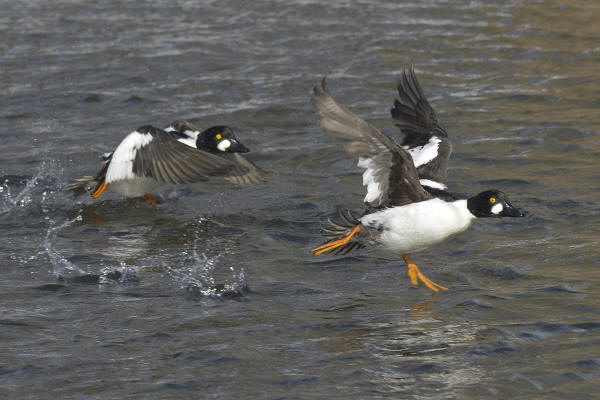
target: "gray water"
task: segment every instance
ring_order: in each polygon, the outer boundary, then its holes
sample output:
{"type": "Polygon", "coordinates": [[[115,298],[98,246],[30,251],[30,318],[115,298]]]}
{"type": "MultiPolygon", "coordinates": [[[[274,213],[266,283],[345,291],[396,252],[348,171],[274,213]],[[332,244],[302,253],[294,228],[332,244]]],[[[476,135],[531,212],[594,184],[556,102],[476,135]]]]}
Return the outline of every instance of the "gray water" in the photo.
{"type": "Polygon", "coordinates": [[[195,1],[107,2],[2,1],[0,17],[0,139],[0,397],[16,399],[104,399],[108,398],[421,399],[595,399],[600,388],[600,171],[600,51],[599,8],[596,1],[477,2],[283,1],[195,1]],[[500,189],[529,214],[525,219],[477,221],[470,230],[439,246],[411,255],[427,276],[451,289],[438,295],[410,285],[403,262],[358,252],[344,257],[311,257],[309,249],[322,242],[319,229],[340,205],[361,211],[364,194],[359,170],[335,138],[324,137],[309,100],[312,87],[325,75],[333,96],[386,133],[397,135],[389,114],[400,70],[413,60],[422,86],[455,144],[448,179],[453,192],[473,194],[488,188],[500,189]],[[164,126],[177,119],[188,119],[203,127],[224,123],[236,127],[251,159],[270,172],[267,183],[240,188],[218,180],[194,188],[179,186],[157,192],[167,201],[154,207],[108,193],[97,199],[73,199],[63,191],[71,178],[97,173],[100,153],[112,150],[127,133],[142,125],[164,126]]]}

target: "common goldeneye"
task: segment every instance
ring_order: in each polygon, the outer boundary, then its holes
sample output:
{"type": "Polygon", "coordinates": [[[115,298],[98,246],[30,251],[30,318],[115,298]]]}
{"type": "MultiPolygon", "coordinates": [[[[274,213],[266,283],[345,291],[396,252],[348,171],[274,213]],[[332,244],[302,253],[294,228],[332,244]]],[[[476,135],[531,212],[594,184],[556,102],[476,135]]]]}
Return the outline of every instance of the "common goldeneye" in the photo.
{"type": "Polygon", "coordinates": [[[347,152],[359,158],[358,166],[365,169],[363,176],[363,185],[367,186],[367,194],[364,200],[368,210],[358,219],[351,212],[341,213],[342,224],[331,221],[332,229],[325,229],[329,241],[313,249],[312,254],[318,255],[331,251],[344,254],[349,251],[371,245],[390,255],[401,254],[408,267],[408,274],[414,286],[421,282],[434,292],[448,289],[428,279],[410,258],[409,253],[423,250],[467,229],[474,219],[482,217],[522,217],[523,213],[511,204],[505,194],[497,190],[488,190],[470,198],[449,200],[436,197],[428,192],[418,178],[430,180],[443,184],[446,163],[450,146],[444,130],[440,127],[431,108],[422,95],[411,68],[409,76],[404,75],[399,92],[403,103],[397,102],[392,112],[399,126],[408,132],[409,139],[403,142],[407,149],[360,118],[333,98],[326,89],[324,78],[320,87],[315,87],[312,101],[320,118],[325,134],[342,138],[347,152]],[[433,147],[432,143],[448,150],[447,154],[437,153],[437,162],[432,163],[436,158],[424,157],[422,162],[414,161],[433,147]],[[423,127],[433,127],[433,133],[427,136],[423,133],[423,127]],[[417,145],[412,147],[414,156],[410,152],[412,143],[417,145]]]}
{"type": "Polygon", "coordinates": [[[186,121],[179,121],[162,130],[149,125],[138,128],[123,139],[113,152],[102,154],[103,165],[96,177],[88,176],[77,179],[66,188],[76,196],[90,191],[93,198],[100,196],[107,188],[126,197],[135,197],[144,196],[149,203],[155,203],[156,199],[150,192],[162,186],[206,181],[208,176],[221,176],[236,184],[253,184],[263,179],[266,173],[240,154],[250,151],[235,136],[233,130],[226,126],[215,126],[202,131],[186,121]]]}

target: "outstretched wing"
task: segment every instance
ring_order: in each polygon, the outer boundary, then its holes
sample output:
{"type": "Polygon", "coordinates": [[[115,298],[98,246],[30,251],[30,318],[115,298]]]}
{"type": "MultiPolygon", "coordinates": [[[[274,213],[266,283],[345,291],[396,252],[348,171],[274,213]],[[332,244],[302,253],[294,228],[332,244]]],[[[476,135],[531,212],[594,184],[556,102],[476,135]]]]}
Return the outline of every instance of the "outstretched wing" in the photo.
{"type": "MultiPolygon", "coordinates": [[[[224,158],[232,162],[234,165],[230,172],[223,177],[234,184],[243,185],[255,184],[264,180],[267,174],[255,164],[242,155],[238,152],[229,153],[229,152],[216,153],[220,158],[224,158]]],[[[177,140],[192,147],[197,148],[196,143],[197,137],[201,132],[201,130],[188,121],[178,121],[171,124],[165,131],[174,133],[183,136],[177,140]]]]}
{"type": "Polygon", "coordinates": [[[408,71],[404,69],[398,84],[399,99],[395,100],[391,113],[395,123],[405,135],[401,144],[412,156],[420,178],[433,181],[439,184],[438,189],[445,189],[447,163],[452,151],[452,145],[445,130],[440,124],[434,110],[427,100],[420,86],[414,71],[414,67],[410,64],[408,71]]]}
{"type": "Polygon", "coordinates": [[[178,136],[172,133],[150,126],[143,126],[128,135],[114,151],[106,177],[107,183],[124,179],[129,179],[137,177],[146,177],[155,179],[161,182],[176,184],[190,183],[206,180],[207,176],[225,176],[231,174],[237,166],[231,161],[186,145],[177,140],[178,136]]]}
{"type": "Polygon", "coordinates": [[[364,168],[363,179],[363,185],[367,185],[367,194],[364,200],[370,207],[399,206],[430,198],[421,186],[410,154],[390,138],[363,120],[337,101],[330,95],[325,86],[325,78],[319,87],[315,87],[312,101],[315,108],[320,117],[325,134],[342,138],[346,141],[344,146],[347,152],[359,158],[358,166],[364,168]]]}
{"type": "Polygon", "coordinates": [[[264,180],[267,173],[261,169],[256,165],[238,152],[232,153],[223,153],[222,156],[232,161],[235,165],[225,178],[229,181],[236,184],[241,185],[255,184],[264,180]]]}

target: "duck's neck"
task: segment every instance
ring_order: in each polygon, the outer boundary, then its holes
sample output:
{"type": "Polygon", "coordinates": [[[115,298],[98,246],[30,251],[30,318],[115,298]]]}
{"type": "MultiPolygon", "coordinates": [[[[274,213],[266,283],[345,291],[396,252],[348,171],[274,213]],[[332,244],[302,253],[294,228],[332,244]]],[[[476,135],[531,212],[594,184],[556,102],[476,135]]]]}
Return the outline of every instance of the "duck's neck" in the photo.
{"type": "Polygon", "coordinates": [[[467,199],[461,199],[459,200],[453,201],[452,203],[461,214],[466,218],[470,220],[474,219],[477,217],[471,213],[468,207],[468,203],[467,199]]]}

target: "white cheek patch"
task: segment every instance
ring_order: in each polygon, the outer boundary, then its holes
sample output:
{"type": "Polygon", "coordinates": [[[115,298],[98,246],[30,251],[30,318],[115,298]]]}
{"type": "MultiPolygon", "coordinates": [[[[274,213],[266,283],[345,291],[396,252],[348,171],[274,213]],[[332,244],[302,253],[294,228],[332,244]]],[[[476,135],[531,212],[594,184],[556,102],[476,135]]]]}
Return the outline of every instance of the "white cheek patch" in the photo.
{"type": "Polygon", "coordinates": [[[231,145],[231,142],[227,139],[225,139],[221,141],[220,142],[217,146],[218,150],[225,152],[231,145]]]}
{"type": "Polygon", "coordinates": [[[497,203],[499,204],[495,204],[491,209],[491,212],[496,215],[503,211],[503,205],[501,203],[497,203]]]}

